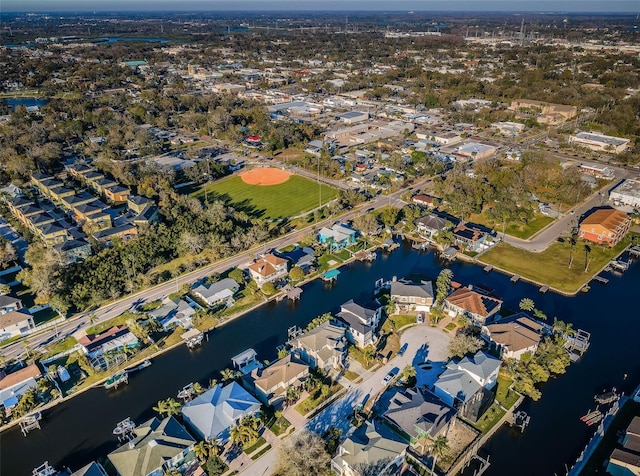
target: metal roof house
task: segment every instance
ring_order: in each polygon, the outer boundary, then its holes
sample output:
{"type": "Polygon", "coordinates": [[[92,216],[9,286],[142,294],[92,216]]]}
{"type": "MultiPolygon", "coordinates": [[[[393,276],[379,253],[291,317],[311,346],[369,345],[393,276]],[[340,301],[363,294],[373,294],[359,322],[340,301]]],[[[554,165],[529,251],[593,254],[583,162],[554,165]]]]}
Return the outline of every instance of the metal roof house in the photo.
{"type": "Polygon", "coordinates": [[[237,424],[244,417],[255,414],[260,411],[261,404],[241,386],[235,381],[223,387],[220,383],[189,402],[183,407],[182,412],[184,420],[201,439],[214,440],[224,441],[228,440],[230,428],[237,424]]]}

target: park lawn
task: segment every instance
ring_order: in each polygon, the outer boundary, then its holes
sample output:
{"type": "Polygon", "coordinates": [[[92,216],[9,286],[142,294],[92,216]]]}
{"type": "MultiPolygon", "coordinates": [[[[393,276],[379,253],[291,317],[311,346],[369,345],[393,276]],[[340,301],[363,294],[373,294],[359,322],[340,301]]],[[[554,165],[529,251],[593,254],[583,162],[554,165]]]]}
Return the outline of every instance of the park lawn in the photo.
{"type": "MultiPolygon", "coordinates": [[[[323,184],[319,185],[313,181],[300,176],[292,175],[286,182],[277,185],[263,186],[246,184],[240,177],[236,176],[213,183],[206,187],[206,193],[208,200],[221,199],[238,210],[242,211],[253,217],[272,219],[297,216],[304,212],[318,207],[319,203],[324,204],[336,198],[338,190],[323,184]]],[[[191,195],[201,199],[205,198],[205,189],[204,187],[191,195]]]]}
{"type": "Polygon", "coordinates": [[[570,249],[569,243],[555,242],[544,251],[540,253],[529,252],[504,243],[500,243],[482,255],[480,261],[485,264],[489,264],[534,281],[538,283],[545,284],[564,292],[571,293],[576,292],[628,245],[628,240],[623,240],[612,249],[591,243],[590,261],[588,271],[585,273],[585,250],[584,245],[589,243],[580,240],[574,249],[574,258],[572,268],[568,268],[570,249]]]}
{"type": "Polygon", "coordinates": [[[496,399],[504,408],[510,409],[515,403],[519,397],[517,393],[509,390],[509,386],[513,383],[512,379],[508,377],[503,375],[499,375],[497,383],[496,399]]]}
{"type": "Polygon", "coordinates": [[[476,429],[480,431],[483,435],[489,432],[498,422],[505,414],[507,411],[503,410],[494,403],[478,421],[474,425],[476,429]]]}

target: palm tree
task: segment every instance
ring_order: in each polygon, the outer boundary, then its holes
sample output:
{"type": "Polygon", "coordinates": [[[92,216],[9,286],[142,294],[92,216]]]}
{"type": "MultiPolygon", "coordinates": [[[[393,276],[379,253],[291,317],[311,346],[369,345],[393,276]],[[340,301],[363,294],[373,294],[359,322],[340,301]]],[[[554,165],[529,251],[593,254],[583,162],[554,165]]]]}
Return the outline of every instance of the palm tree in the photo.
{"type": "Polygon", "coordinates": [[[402,371],[403,379],[408,383],[411,379],[416,377],[416,370],[414,366],[408,364],[404,367],[402,371]]]}
{"type": "Polygon", "coordinates": [[[371,345],[366,347],[362,350],[362,352],[364,357],[367,364],[368,365],[374,357],[375,355],[375,350],[371,345]]]}
{"type": "Polygon", "coordinates": [[[164,416],[168,411],[168,406],[166,401],[164,400],[159,400],[156,405],[152,409],[162,416],[164,416]]]}
{"type": "Polygon", "coordinates": [[[572,267],[573,259],[573,253],[575,246],[577,242],[574,234],[572,234],[569,238],[570,249],[569,262],[569,266],[567,267],[571,268],[572,267]]]}
{"type": "Polygon", "coordinates": [[[227,367],[220,372],[223,381],[235,380],[236,376],[236,371],[227,367]]]}
{"type": "Polygon", "coordinates": [[[535,308],[535,304],[533,300],[529,298],[522,298],[519,304],[520,309],[524,311],[533,311],[535,308]]]}
{"type": "Polygon", "coordinates": [[[201,441],[193,447],[193,450],[195,455],[201,463],[205,463],[209,459],[210,455],[210,451],[208,443],[205,441],[201,441]]]}
{"type": "Polygon", "coordinates": [[[182,404],[176,400],[172,398],[167,399],[158,401],[157,405],[152,409],[157,412],[162,416],[166,414],[167,416],[171,416],[179,414],[182,408],[182,404]]]}
{"type": "Polygon", "coordinates": [[[446,437],[442,436],[438,436],[433,442],[430,446],[430,453],[433,455],[432,472],[433,474],[435,470],[436,462],[437,458],[443,456],[449,449],[448,441],[446,437]]]}
{"type": "Polygon", "coordinates": [[[231,440],[237,445],[242,448],[254,442],[259,436],[258,431],[253,428],[250,422],[245,422],[246,419],[243,419],[240,423],[231,428],[230,433],[231,440]]]}
{"type": "Polygon", "coordinates": [[[202,394],[204,390],[201,385],[197,382],[195,382],[193,386],[193,390],[196,395],[202,394]]]}
{"type": "Polygon", "coordinates": [[[584,271],[587,272],[588,270],[588,268],[592,258],[591,257],[591,247],[585,244],[584,246],[585,252],[585,267],[584,271]]]}

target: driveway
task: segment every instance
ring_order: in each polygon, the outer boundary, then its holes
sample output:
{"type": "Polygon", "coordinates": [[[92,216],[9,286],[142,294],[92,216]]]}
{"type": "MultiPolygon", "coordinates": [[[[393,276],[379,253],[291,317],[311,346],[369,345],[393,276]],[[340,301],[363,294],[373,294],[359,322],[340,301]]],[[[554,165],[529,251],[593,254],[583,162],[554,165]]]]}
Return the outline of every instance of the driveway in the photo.
{"type": "MultiPolygon", "coordinates": [[[[364,381],[358,384],[349,383],[345,378],[340,381],[347,388],[347,392],[340,398],[306,424],[304,428],[321,435],[331,428],[341,429],[344,436],[350,428],[350,418],[358,405],[377,398],[379,394],[387,388],[381,381],[391,369],[396,368],[400,371],[408,364],[414,365],[417,369],[418,385],[434,381],[437,374],[437,369],[441,369],[444,363],[448,358],[448,345],[452,337],[441,329],[424,324],[411,327],[403,332],[401,339],[402,344],[408,343],[408,347],[404,355],[395,357],[374,372],[363,375],[364,381]],[[433,363],[433,368],[429,370],[422,370],[417,366],[427,360],[433,363]]],[[[242,471],[242,475],[259,476],[272,473],[277,460],[277,449],[274,448],[242,471]]]]}

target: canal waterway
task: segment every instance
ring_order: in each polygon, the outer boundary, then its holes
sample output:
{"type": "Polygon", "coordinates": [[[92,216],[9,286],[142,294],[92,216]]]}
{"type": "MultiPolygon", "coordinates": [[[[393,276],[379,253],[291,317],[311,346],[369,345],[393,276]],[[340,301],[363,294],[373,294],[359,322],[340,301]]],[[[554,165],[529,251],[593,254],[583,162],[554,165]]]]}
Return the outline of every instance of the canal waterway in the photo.
{"type": "MultiPolygon", "coordinates": [[[[116,448],[118,440],[111,434],[116,423],[129,416],[138,423],[155,415],[152,408],[158,400],[174,396],[185,385],[196,380],[206,385],[211,378],[220,378],[219,371],[230,366],[231,357],[252,346],[257,352],[260,360],[275,359],[277,346],[286,340],[287,330],[292,325],[303,326],[320,314],[333,310],[348,299],[370,294],[376,279],[418,273],[435,278],[443,265],[432,253],[418,253],[405,245],[389,255],[380,254],[374,263],[356,263],[343,268],[334,286],[318,280],[306,285],[300,302],[270,303],[213,331],[201,348],[191,351],[182,346],[154,359],[153,365],[131,376],[129,384],[114,391],[95,388],[45,412],[41,430],[33,430],[25,439],[17,427],[0,434],[0,475],[30,475],[32,469],[45,461],[58,467],[67,466],[74,470],[116,448]]],[[[594,285],[590,292],[570,299],[551,293],[540,295],[537,288],[524,282],[510,284],[508,277],[495,272],[487,274],[478,266],[460,262],[449,263],[456,280],[464,284],[479,284],[492,289],[505,300],[505,306],[516,309],[521,298],[530,297],[552,318],[556,316],[592,333],[592,347],[584,358],[571,366],[566,374],[544,384],[542,400],[535,402],[526,402],[523,407],[531,416],[531,424],[523,434],[514,433],[508,428],[500,429],[485,449],[491,454],[489,474],[551,475],[564,473],[565,464],[570,466],[590,437],[590,431],[578,418],[593,406],[593,394],[611,386],[629,390],[640,380],[639,343],[640,325],[635,296],[640,280],[640,266],[632,266],[624,277],[612,276],[608,286],[594,285]]]]}
{"type": "Polygon", "coordinates": [[[15,110],[20,106],[28,107],[33,106],[43,107],[47,104],[48,100],[43,98],[21,97],[16,97],[14,98],[5,98],[4,102],[10,106],[15,110]]]}

